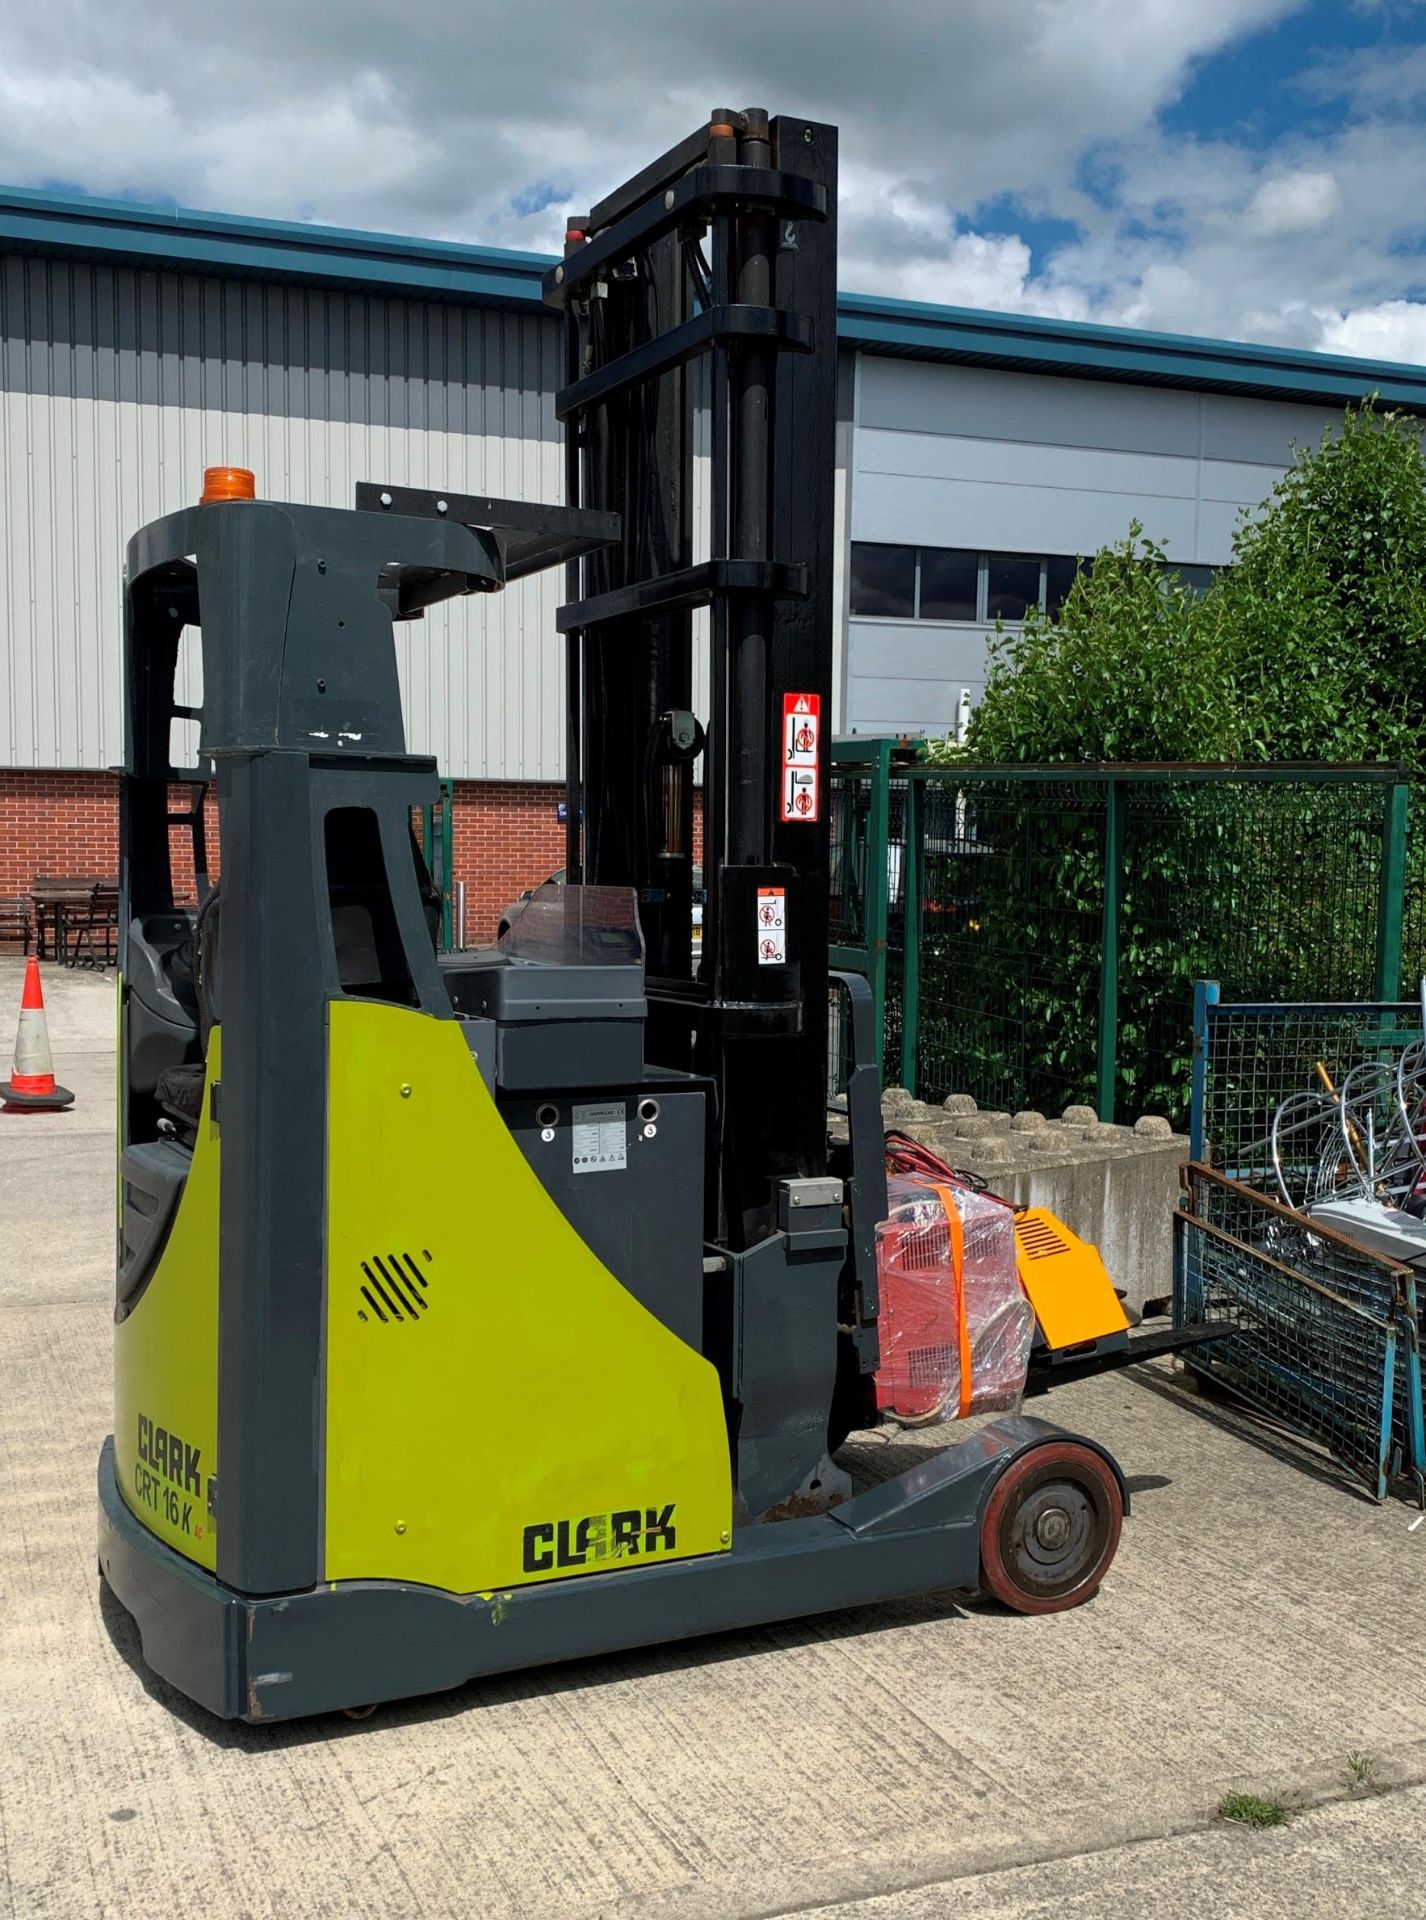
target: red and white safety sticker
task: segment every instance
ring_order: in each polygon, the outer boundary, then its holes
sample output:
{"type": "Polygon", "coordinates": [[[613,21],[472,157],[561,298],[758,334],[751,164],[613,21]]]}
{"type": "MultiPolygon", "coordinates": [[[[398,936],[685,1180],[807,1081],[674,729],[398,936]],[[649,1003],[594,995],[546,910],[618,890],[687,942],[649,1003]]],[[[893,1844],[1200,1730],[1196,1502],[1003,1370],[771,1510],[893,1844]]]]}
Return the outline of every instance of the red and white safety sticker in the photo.
{"type": "Polygon", "coordinates": [[[786,692],[783,696],[781,819],[785,822],[815,823],[819,817],[819,777],[821,702],[819,694],[786,692]]]}
{"type": "Polygon", "coordinates": [[[757,894],[757,922],[756,933],[758,962],[762,965],[786,964],[786,924],[785,889],[781,887],[759,887],[757,894]]]}

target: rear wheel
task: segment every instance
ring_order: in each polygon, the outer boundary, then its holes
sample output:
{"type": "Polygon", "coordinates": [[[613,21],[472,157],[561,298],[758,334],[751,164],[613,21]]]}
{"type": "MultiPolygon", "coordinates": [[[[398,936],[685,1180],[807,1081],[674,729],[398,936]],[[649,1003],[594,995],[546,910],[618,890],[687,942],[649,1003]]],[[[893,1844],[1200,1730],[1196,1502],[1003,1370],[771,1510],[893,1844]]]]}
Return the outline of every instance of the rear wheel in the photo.
{"type": "Polygon", "coordinates": [[[1118,1477],[1103,1457],[1082,1442],[1050,1440],[1011,1462],[992,1489],[981,1520],[981,1584],[985,1592],[1019,1613],[1038,1614],[1066,1610],[1093,1596],[1109,1568],[1119,1544],[1124,1508],[1118,1477]]]}

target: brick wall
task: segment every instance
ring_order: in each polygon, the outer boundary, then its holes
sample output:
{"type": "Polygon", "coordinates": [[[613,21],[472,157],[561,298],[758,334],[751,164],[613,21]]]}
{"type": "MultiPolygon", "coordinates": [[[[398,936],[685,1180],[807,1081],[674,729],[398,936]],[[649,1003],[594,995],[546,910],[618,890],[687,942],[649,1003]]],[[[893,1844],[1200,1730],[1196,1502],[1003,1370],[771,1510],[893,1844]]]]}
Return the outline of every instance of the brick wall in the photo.
{"type": "MultiPolygon", "coordinates": [[[[467,942],[475,944],[493,939],[500,912],[522,892],[565,865],[565,830],[556,813],[564,788],[553,784],[477,782],[456,782],[453,827],[453,877],[467,884],[467,942]]],[[[0,898],[28,894],[36,875],[103,878],[117,876],[117,781],[108,774],[0,769],[0,898]]],[[[174,828],[171,838],[175,885],[181,895],[194,892],[188,831],[174,828]]],[[[216,801],[210,793],[207,803],[207,851],[212,874],[220,867],[216,801]]],[[[695,858],[701,858],[701,807],[695,806],[695,858]]],[[[185,790],[173,790],[171,810],[177,813],[188,804],[185,790]]]]}
{"type": "MultiPolygon", "coordinates": [[[[28,894],[36,876],[113,879],[118,875],[117,782],[111,775],[79,772],[44,772],[0,769],[0,897],[28,894]]],[[[175,829],[170,838],[176,890],[180,895],[194,895],[190,834],[175,829]]],[[[205,809],[209,870],[218,871],[217,803],[210,792],[205,809]]],[[[190,791],[177,787],[171,792],[170,811],[187,810],[190,791]]]]}
{"type": "Polygon", "coordinates": [[[117,876],[117,787],[113,778],[104,774],[0,770],[0,896],[28,894],[36,874],[101,878],[117,876]]]}
{"type": "MultiPolygon", "coordinates": [[[[471,943],[492,939],[502,907],[565,864],[564,830],[556,815],[563,788],[535,783],[460,782],[456,784],[453,829],[453,876],[467,886],[467,938],[471,943]]],[[[0,897],[28,894],[36,875],[102,878],[117,875],[117,783],[111,775],[94,773],[0,770],[0,897]]],[[[175,829],[171,837],[176,886],[182,891],[193,891],[188,833],[175,829]]],[[[216,804],[210,795],[208,806],[208,854],[213,873],[219,869],[216,804]]],[[[187,804],[182,790],[174,790],[173,811],[187,804]]]]}
{"type": "Polygon", "coordinates": [[[469,945],[493,940],[501,911],[523,892],[565,865],[565,829],[556,816],[564,791],[561,786],[530,783],[456,782],[453,818],[452,878],[466,884],[466,935],[469,945]]]}

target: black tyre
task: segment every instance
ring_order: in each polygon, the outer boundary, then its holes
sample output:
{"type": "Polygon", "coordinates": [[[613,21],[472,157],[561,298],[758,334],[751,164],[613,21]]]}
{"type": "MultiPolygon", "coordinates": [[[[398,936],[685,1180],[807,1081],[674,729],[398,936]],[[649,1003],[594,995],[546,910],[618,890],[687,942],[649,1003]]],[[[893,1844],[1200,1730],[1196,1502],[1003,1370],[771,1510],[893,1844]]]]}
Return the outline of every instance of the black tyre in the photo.
{"type": "Polygon", "coordinates": [[[1098,1452],[1080,1442],[1049,1440],[1013,1461],[990,1491],[981,1522],[981,1584],[985,1592],[1019,1613],[1040,1614],[1066,1610],[1093,1596],[1111,1565],[1119,1542],[1124,1513],[1123,1495],[1115,1471],[1098,1452]]]}

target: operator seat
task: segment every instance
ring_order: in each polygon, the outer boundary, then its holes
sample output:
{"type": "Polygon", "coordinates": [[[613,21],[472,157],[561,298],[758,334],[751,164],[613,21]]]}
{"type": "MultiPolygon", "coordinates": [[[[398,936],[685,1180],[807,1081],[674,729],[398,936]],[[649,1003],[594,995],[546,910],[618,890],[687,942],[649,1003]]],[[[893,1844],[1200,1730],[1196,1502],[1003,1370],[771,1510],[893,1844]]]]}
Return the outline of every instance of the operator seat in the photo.
{"type": "Polygon", "coordinates": [[[192,935],[175,953],[171,973],[176,989],[185,975],[191,982],[196,1005],[200,1059],[166,1068],[159,1076],[155,1090],[155,1100],[190,1142],[201,1116],[208,1038],[217,1017],[218,934],[221,905],[221,880],[212,886],[198,910],[192,935]]]}
{"type": "MultiPolygon", "coordinates": [[[[207,1051],[211,1028],[220,1018],[219,970],[218,965],[222,880],[213,884],[198,910],[192,935],[174,952],[169,969],[174,990],[186,1005],[191,993],[197,1019],[200,1059],[166,1068],[158,1077],[154,1095],[163,1112],[179,1126],[186,1143],[190,1143],[201,1117],[207,1051]]],[[[432,882],[420,844],[413,831],[411,842],[423,912],[434,950],[439,938],[442,903],[441,892],[432,882]]],[[[362,970],[351,968],[342,915],[333,912],[339,976],[346,980],[362,970]]],[[[372,993],[377,989],[369,982],[365,990],[372,993]]]]}

